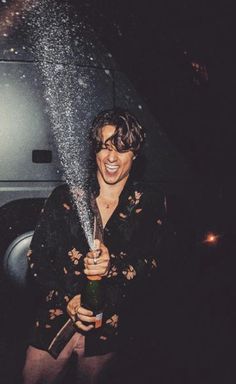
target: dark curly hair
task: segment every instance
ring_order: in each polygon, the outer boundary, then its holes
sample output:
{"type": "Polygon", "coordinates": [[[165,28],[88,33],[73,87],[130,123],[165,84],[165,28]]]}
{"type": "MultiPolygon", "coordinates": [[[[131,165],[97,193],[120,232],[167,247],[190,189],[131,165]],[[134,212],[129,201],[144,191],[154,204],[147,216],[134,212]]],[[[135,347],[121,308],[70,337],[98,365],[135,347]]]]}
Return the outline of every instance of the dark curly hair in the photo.
{"type": "Polygon", "coordinates": [[[103,127],[107,125],[111,125],[115,127],[115,132],[110,138],[106,139],[115,147],[118,152],[125,152],[130,150],[136,155],[139,153],[144,143],[145,137],[145,133],[143,128],[134,115],[133,115],[127,110],[120,108],[114,108],[116,109],[107,110],[100,112],[95,118],[92,124],[91,134],[91,138],[93,149],[95,153],[99,152],[106,143],[102,142],[101,132],[103,127]]]}

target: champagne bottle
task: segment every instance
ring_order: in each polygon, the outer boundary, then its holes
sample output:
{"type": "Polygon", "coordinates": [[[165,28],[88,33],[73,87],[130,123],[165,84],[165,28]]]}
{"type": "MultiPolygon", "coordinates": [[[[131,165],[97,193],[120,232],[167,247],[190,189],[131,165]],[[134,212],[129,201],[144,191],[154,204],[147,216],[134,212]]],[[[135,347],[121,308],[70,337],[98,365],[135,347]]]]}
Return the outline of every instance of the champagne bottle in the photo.
{"type": "Polygon", "coordinates": [[[85,286],[82,293],[82,306],[87,309],[91,310],[93,312],[93,316],[96,318],[94,326],[95,328],[99,328],[102,326],[103,310],[104,303],[103,284],[102,278],[99,276],[87,276],[87,280],[85,284],[85,286]]]}
{"type": "MultiPolygon", "coordinates": [[[[92,311],[94,316],[96,317],[95,323],[94,325],[95,329],[102,326],[103,311],[104,303],[104,290],[102,277],[98,275],[93,276],[86,276],[86,282],[84,288],[82,292],[82,306],[87,309],[92,311]]],[[[98,246],[99,242],[97,242],[96,247],[94,251],[94,262],[96,265],[96,260],[100,253],[98,246]]]]}

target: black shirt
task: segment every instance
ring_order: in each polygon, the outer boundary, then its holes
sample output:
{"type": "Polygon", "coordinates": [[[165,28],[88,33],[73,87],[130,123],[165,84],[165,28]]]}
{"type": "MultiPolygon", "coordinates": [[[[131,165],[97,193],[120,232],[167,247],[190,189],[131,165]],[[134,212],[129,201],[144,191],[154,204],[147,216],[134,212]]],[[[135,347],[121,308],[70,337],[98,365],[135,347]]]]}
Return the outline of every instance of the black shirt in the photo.
{"type": "MultiPolygon", "coordinates": [[[[115,349],[119,338],[119,319],[123,303],[129,299],[129,289],[132,284],[142,284],[142,280],[148,277],[157,269],[161,255],[161,246],[165,222],[165,201],[162,193],[153,191],[141,184],[128,180],[120,196],[118,205],[103,230],[103,241],[110,253],[110,268],[107,276],[102,279],[105,289],[105,305],[103,325],[99,330],[86,332],[86,355],[93,355],[106,353],[115,349]]],[[[37,315],[32,332],[30,344],[38,348],[46,350],[57,333],[69,318],[66,309],[69,300],[82,291],[86,278],[83,260],[89,250],[88,244],[79,220],[76,208],[68,185],[63,185],[56,188],[48,199],[41,213],[40,218],[33,237],[28,255],[30,276],[36,286],[38,298],[38,304],[37,315]]],[[[99,216],[95,198],[97,194],[93,191],[90,196],[95,215],[99,216]]]]}

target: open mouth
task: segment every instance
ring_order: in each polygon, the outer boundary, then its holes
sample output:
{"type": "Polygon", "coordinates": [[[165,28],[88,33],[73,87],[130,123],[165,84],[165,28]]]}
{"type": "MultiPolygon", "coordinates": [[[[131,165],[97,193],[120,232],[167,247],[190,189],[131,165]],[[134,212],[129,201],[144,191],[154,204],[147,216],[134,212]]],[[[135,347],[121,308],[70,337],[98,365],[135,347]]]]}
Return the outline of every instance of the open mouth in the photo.
{"type": "Polygon", "coordinates": [[[105,168],[108,173],[116,173],[119,167],[118,165],[113,165],[105,164],[105,168]]]}

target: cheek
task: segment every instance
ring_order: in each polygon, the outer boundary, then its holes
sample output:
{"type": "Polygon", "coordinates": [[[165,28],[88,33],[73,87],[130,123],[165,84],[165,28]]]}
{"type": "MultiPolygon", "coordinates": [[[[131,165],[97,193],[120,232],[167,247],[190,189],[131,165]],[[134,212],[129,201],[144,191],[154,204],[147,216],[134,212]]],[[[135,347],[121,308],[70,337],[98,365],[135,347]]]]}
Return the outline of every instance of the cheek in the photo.
{"type": "Polygon", "coordinates": [[[96,156],[96,162],[97,170],[100,166],[100,162],[99,157],[96,156]]]}
{"type": "Polygon", "coordinates": [[[104,155],[100,154],[97,154],[96,158],[96,162],[97,168],[102,169],[103,167],[104,155]]]}
{"type": "Polygon", "coordinates": [[[98,166],[101,162],[101,155],[97,154],[96,157],[96,162],[98,166]]]}
{"type": "Polygon", "coordinates": [[[128,169],[130,169],[132,166],[132,162],[133,164],[132,158],[127,158],[129,159],[125,159],[127,160],[123,163],[125,168],[128,169]]]}

